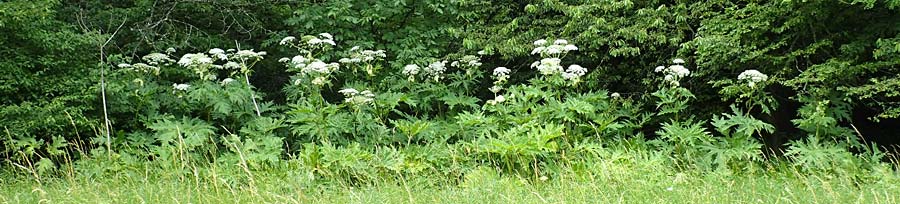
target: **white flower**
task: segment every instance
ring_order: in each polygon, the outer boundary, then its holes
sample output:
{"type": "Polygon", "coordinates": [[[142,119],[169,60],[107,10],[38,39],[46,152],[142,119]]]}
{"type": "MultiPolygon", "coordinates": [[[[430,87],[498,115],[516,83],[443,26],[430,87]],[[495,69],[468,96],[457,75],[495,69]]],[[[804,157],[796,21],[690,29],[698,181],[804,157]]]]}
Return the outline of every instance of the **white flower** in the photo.
{"type": "Polygon", "coordinates": [[[291,59],[287,58],[280,58],[278,61],[278,62],[283,63],[285,63],[291,61],[291,59]]]}
{"type": "Polygon", "coordinates": [[[242,66],[238,63],[234,62],[229,62],[225,64],[224,64],[223,68],[228,69],[240,69],[241,67],[242,66]]]}
{"type": "Polygon", "coordinates": [[[509,74],[510,72],[510,70],[508,68],[504,67],[498,67],[493,70],[493,75],[496,76],[505,76],[509,74]]]}
{"type": "Polygon", "coordinates": [[[313,79],[312,83],[315,85],[321,86],[325,84],[326,82],[326,81],[325,77],[315,77],[317,78],[313,79]]]}
{"type": "Polygon", "coordinates": [[[541,40],[537,40],[533,42],[533,45],[538,46],[542,46],[546,44],[547,42],[547,40],[543,39],[539,39],[541,40]]]}
{"type": "Polygon", "coordinates": [[[220,54],[224,54],[225,52],[225,51],[219,48],[213,48],[209,50],[208,53],[213,55],[220,54]]]}
{"type": "Polygon", "coordinates": [[[442,76],[441,76],[446,69],[446,65],[447,61],[435,61],[424,68],[425,73],[430,75],[436,81],[442,78],[442,76]]]}
{"type": "Polygon", "coordinates": [[[234,79],[230,78],[227,78],[223,79],[221,83],[224,85],[228,84],[235,81],[234,79]]]}
{"type": "Polygon", "coordinates": [[[198,53],[194,54],[187,54],[183,55],[181,59],[178,62],[179,65],[186,67],[194,66],[207,65],[212,63],[213,61],[211,58],[206,55],[202,53],[198,53]]]}
{"type": "Polygon", "coordinates": [[[536,48],[532,50],[531,54],[533,55],[542,53],[547,48],[542,46],[540,47],[536,47],[536,48]]]}
{"type": "Polygon", "coordinates": [[[494,93],[497,93],[502,90],[502,87],[498,86],[494,85],[496,86],[491,86],[493,87],[489,88],[489,92],[490,91],[494,93]]]}
{"type": "Polygon", "coordinates": [[[346,96],[346,97],[350,97],[355,95],[359,93],[359,91],[355,89],[351,88],[346,88],[339,91],[338,92],[346,96]]]}
{"type": "Polygon", "coordinates": [[[744,81],[747,81],[749,86],[753,87],[758,83],[768,80],[768,76],[754,69],[750,69],[752,70],[746,70],[738,75],[738,80],[744,81]]]}
{"type": "Polygon", "coordinates": [[[558,54],[562,53],[564,49],[562,48],[565,48],[559,45],[552,45],[548,47],[544,50],[545,55],[546,54],[551,55],[558,54]]]}
{"type": "Polygon", "coordinates": [[[171,53],[169,54],[174,53],[176,52],[176,49],[171,47],[168,48],[164,51],[167,53],[171,53]]]}
{"type": "Polygon", "coordinates": [[[497,96],[496,96],[494,100],[499,103],[501,103],[505,101],[506,100],[504,96],[503,95],[499,95],[497,96]]]}
{"type": "Polygon", "coordinates": [[[119,68],[128,68],[132,67],[132,65],[125,63],[121,63],[117,65],[119,68]]]}
{"type": "Polygon", "coordinates": [[[409,64],[404,67],[402,73],[409,76],[415,75],[419,73],[420,67],[417,65],[413,64],[409,64]]]}
{"type": "Polygon", "coordinates": [[[341,93],[345,96],[345,101],[346,103],[350,103],[354,105],[368,104],[374,102],[374,100],[375,94],[369,90],[365,90],[361,92],[355,89],[351,88],[346,88],[339,91],[341,93]]]}
{"type": "Polygon", "coordinates": [[[477,54],[480,55],[486,55],[486,54],[485,50],[480,50],[482,51],[478,51],[477,54]]]}
{"type": "Polygon", "coordinates": [[[654,71],[655,72],[660,72],[664,70],[665,68],[665,66],[659,66],[655,68],[654,71]]]}
{"type": "Polygon", "coordinates": [[[296,40],[296,38],[292,36],[288,36],[284,38],[279,42],[280,45],[284,45],[292,42],[296,40]]]}
{"type": "Polygon", "coordinates": [[[565,47],[564,45],[564,50],[569,51],[573,51],[578,50],[578,47],[574,45],[566,45],[565,47]]]}
{"type": "Polygon", "coordinates": [[[329,44],[333,46],[337,45],[336,44],[333,40],[329,39],[324,39],[326,40],[322,40],[322,43],[329,44]]]}
{"type": "Polygon", "coordinates": [[[558,39],[554,41],[554,44],[557,45],[564,45],[568,44],[568,41],[563,39],[558,39]]]}
{"type": "Polygon", "coordinates": [[[668,68],[672,74],[674,74],[679,78],[688,76],[690,75],[690,71],[688,69],[681,65],[673,65],[669,67],[668,68]]]}
{"type": "Polygon", "coordinates": [[[617,98],[621,97],[619,93],[617,92],[615,92],[610,95],[612,98],[617,98]]]}
{"type": "Polygon", "coordinates": [[[678,64],[684,64],[685,62],[683,59],[677,58],[673,60],[673,63],[678,64]]]}
{"type": "Polygon", "coordinates": [[[327,39],[333,39],[333,36],[329,33],[321,33],[318,35],[327,39]]]}
{"type": "Polygon", "coordinates": [[[187,91],[190,86],[191,85],[185,84],[180,84],[174,83],[173,85],[173,89],[177,91],[187,91]]]}
{"type": "Polygon", "coordinates": [[[322,41],[322,40],[318,38],[313,38],[309,40],[308,39],[307,44],[312,45],[317,45],[323,42],[322,41]]]}
{"type": "Polygon", "coordinates": [[[588,70],[582,66],[573,64],[574,65],[571,65],[567,68],[566,73],[570,73],[574,75],[575,77],[573,78],[577,78],[582,76],[585,75],[588,70]]]}
{"type": "Polygon", "coordinates": [[[252,50],[240,50],[235,53],[234,57],[235,57],[242,60],[255,60],[264,58],[262,57],[268,53],[264,52],[265,51],[255,52],[251,49],[252,50]]]}
{"type": "Polygon", "coordinates": [[[152,65],[167,64],[173,62],[173,60],[169,58],[169,56],[165,54],[159,53],[151,53],[141,58],[148,63],[152,65]]]}
{"type": "Polygon", "coordinates": [[[679,80],[685,77],[690,76],[691,71],[681,65],[672,65],[667,67],[661,66],[655,68],[654,72],[660,72],[665,74],[664,80],[675,86],[680,86],[679,80]]]}
{"type": "Polygon", "coordinates": [[[540,73],[544,75],[550,75],[563,72],[563,68],[560,64],[561,60],[558,58],[545,58],[538,62],[533,63],[532,66],[533,67],[539,70],[540,73]]]}
{"type": "Polygon", "coordinates": [[[307,63],[307,59],[304,57],[300,55],[296,55],[298,56],[294,56],[291,60],[291,63],[296,64],[303,64],[307,63]]]}
{"type": "Polygon", "coordinates": [[[311,63],[304,68],[303,71],[307,73],[312,72],[325,73],[329,73],[328,65],[329,67],[329,65],[319,60],[316,60],[311,63]]]}

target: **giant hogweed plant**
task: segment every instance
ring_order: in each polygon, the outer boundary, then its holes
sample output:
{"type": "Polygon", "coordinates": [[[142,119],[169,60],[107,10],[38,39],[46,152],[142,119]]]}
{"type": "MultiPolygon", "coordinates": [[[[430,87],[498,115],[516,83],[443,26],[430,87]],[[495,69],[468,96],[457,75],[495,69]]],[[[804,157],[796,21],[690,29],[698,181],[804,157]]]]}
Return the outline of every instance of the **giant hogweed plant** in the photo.
{"type": "Polygon", "coordinates": [[[180,57],[177,61],[173,59],[174,49],[169,49],[164,53],[152,53],[142,57],[140,62],[119,64],[117,72],[113,75],[117,80],[111,84],[111,105],[113,113],[123,115],[121,120],[136,130],[145,130],[150,134],[131,133],[127,140],[120,141],[122,147],[134,147],[147,149],[156,160],[165,161],[183,167],[188,163],[205,159],[209,160],[221,156],[218,151],[223,150],[229,154],[242,155],[242,162],[255,164],[274,161],[281,157],[283,142],[274,132],[283,126],[277,116],[266,114],[275,108],[269,103],[259,103],[260,94],[255,91],[249,81],[253,66],[265,57],[266,53],[247,50],[213,48],[204,53],[188,53],[180,57]],[[124,117],[131,114],[139,116],[133,120],[128,120],[124,117]],[[147,141],[133,138],[148,138],[147,141]],[[230,133],[231,129],[241,131],[230,133]]]}

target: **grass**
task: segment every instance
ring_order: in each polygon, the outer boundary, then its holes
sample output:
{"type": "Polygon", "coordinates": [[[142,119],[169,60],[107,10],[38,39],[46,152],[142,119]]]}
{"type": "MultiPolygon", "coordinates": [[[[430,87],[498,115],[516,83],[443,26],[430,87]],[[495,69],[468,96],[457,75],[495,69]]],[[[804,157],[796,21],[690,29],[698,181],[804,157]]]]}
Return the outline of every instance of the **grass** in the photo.
{"type": "Polygon", "coordinates": [[[187,172],[180,173],[175,169],[151,165],[133,166],[103,173],[76,170],[42,178],[39,182],[30,174],[8,168],[0,173],[0,203],[896,203],[900,202],[900,177],[891,165],[886,164],[865,172],[850,174],[806,173],[791,167],[766,167],[745,172],[733,173],[714,171],[677,170],[650,160],[629,162],[620,160],[583,161],[577,166],[556,167],[554,173],[547,173],[546,179],[520,176],[520,174],[503,174],[492,168],[480,167],[468,171],[463,178],[448,180],[425,174],[400,174],[364,184],[350,185],[345,182],[312,177],[309,171],[289,165],[254,171],[248,174],[236,165],[228,166],[189,167],[187,172]]]}

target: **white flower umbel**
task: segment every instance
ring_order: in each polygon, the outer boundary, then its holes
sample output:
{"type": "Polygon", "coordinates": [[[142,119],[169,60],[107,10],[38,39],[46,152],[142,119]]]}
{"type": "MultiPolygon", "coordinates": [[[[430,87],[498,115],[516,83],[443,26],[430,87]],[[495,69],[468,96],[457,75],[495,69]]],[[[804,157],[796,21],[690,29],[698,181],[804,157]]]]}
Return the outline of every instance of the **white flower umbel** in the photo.
{"type": "Polygon", "coordinates": [[[435,81],[438,81],[443,78],[443,74],[446,69],[446,65],[447,61],[435,61],[424,68],[425,73],[435,81]]]}
{"type": "Polygon", "coordinates": [[[455,67],[464,68],[469,68],[480,67],[482,64],[479,57],[472,55],[467,55],[462,57],[459,61],[455,61],[451,63],[451,66],[455,67]]]}
{"type": "Polygon", "coordinates": [[[408,77],[408,81],[412,82],[415,81],[415,78],[418,73],[419,75],[420,69],[421,68],[417,65],[413,64],[409,64],[404,67],[402,71],[402,74],[406,75],[408,77]]]}
{"type": "Polygon", "coordinates": [[[212,56],[221,60],[227,60],[228,58],[229,57],[225,54],[225,50],[223,50],[219,48],[213,48],[208,51],[208,53],[212,56]]]}
{"type": "Polygon", "coordinates": [[[558,58],[546,58],[539,61],[534,62],[531,66],[532,68],[536,68],[542,75],[552,75],[560,73],[563,71],[563,66],[560,65],[562,59],[558,58]]]}
{"type": "Polygon", "coordinates": [[[493,70],[493,75],[497,77],[506,76],[512,71],[505,67],[498,67],[493,70]]]}
{"type": "Polygon", "coordinates": [[[173,83],[173,90],[178,91],[187,91],[189,89],[190,85],[188,84],[181,84],[173,83]]]}
{"type": "Polygon", "coordinates": [[[241,69],[241,65],[239,63],[235,62],[228,62],[222,66],[224,69],[228,69],[233,70],[241,69]]]}
{"type": "Polygon", "coordinates": [[[223,79],[221,83],[222,85],[226,85],[235,81],[234,79],[230,78],[227,78],[223,79]]]}
{"type": "Polygon", "coordinates": [[[621,97],[620,93],[616,92],[613,92],[610,96],[610,97],[615,98],[619,98],[621,97]]]}
{"type": "Polygon", "coordinates": [[[199,66],[210,65],[213,63],[213,59],[203,53],[196,53],[194,54],[186,54],[182,56],[178,62],[179,65],[186,67],[199,66]]]}
{"type": "Polygon", "coordinates": [[[545,39],[540,39],[533,43],[535,47],[530,54],[535,55],[539,55],[543,57],[554,57],[559,58],[563,55],[569,52],[578,50],[578,47],[574,45],[569,43],[566,39],[557,39],[553,41],[553,44],[547,45],[548,41],[545,39]]]}
{"type": "Polygon", "coordinates": [[[338,91],[345,96],[345,103],[349,103],[353,105],[359,105],[370,104],[374,102],[375,94],[368,90],[361,91],[361,92],[355,89],[351,88],[346,88],[338,91]]]}
{"type": "Polygon", "coordinates": [[[677,58],[673,60],[673,63],[678,64],[684,64],[685,62],[683,59],[677,58]]]}
{"type": "Polygon", "coordinates": [[[746,81],[750,87],[754,87],[758,83],[763,82],[768,80],[768,76],[754,69],[750,69],[752,70],[746,70],[738,75],[738,80],[742,81],[746,81]]]}
{"type": "Polygon", "coordinates": [[[278,43],[281,45],[286,45],[295,41],[296,39],[296,37],[292,36],[288,36],[284,38],[278,43]]]}
{"type": "Polygon", "coordinates": [[[176,52],[176,49],[171,47],[168,48],[164,51],[168,54],[172,54],[176,52]]]}
{"type": "Polygon", "coordinates": [[[505,102],[506,98],[502,95],[498,95],[494,97],[496,98],[495,99],[489,100],[488,99],[487,104],[494,105],[504,102],[505,102]]]}
{"type": "Polygon", "coordinates": [[[585,75],[588,70],[585,68],[579,65],[570,65],[562,75],[564,79],[573,81],[577,82],[580,81],[580,77],[585,75]]]}
{"type": "Polygon", "coordinates": [[[166,65],[170,64],[174,62],[167,54],[157,53],[150,53],[150,54],[143,56],[142,59],[144,61],[151,65],[166,65]]]}
{"type": "Polygon", "coordinates": [[[665,81],[674,86],[680,86],[680,79],[690,76],[690,72],[687,68],[679,64],[675,65],[671,65],[667,67],[663,66],[659,66],[654,69],[654,72],[662,73],[665,75],[664,78],[665,81]]]}
{"type": "Polygon", "coordinates": [[[253,62],[257,60],[261,60],[267,53],[264,51],[255,52],[251,49],[252,50],[240,50],[235,53],[232,57],[234,59],[246,62],[253,62]]]}

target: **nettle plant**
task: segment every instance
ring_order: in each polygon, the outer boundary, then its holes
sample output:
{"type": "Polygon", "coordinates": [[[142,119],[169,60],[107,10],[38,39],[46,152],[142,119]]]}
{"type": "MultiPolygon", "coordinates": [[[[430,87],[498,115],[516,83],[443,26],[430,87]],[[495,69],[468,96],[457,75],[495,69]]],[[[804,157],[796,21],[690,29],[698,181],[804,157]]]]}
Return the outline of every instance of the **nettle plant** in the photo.
{"type": "Polygon", "coordinates": [[[148,152],[150,157],[165,164],[169,163],[177,166],[203,158],[216,158],[220,156],[218,151],[224,147],[227,154],[242,155],[241,163],[260,164],[277,160],[281,157],[283,142],[274,133],[283,126],[277,117],[270,117],[273,107],[271,103],[259,103],[260,94],[253,89],[249,79],[255,64],[263,59],[267,52],[249,50],[213,48],[206,52],[185,54],[176,60],[172,59],[176,51],[171,48],[164,53],[152,53],[142,57],[140,62],[119,64],[118,69],[111,77],[110,90],[110,107],[113,117],[127,128],[137,131],[118,137],[117,144],[137,150],[131,153],[148,152]]]}

